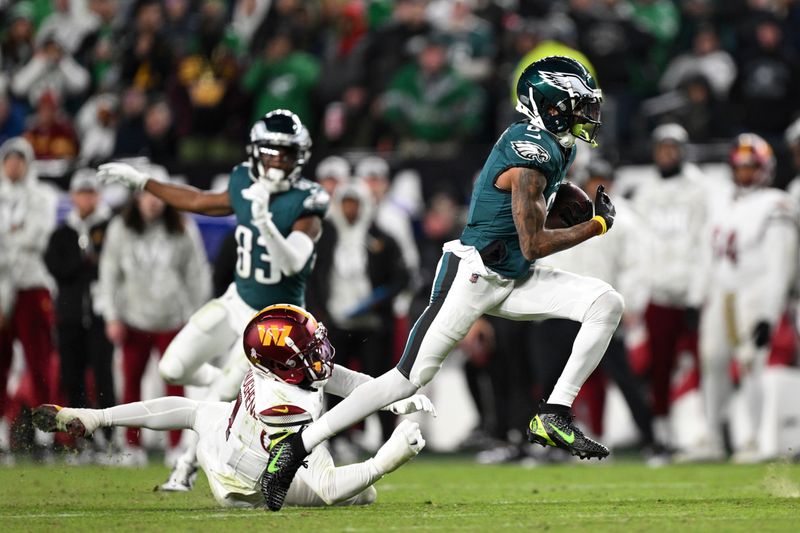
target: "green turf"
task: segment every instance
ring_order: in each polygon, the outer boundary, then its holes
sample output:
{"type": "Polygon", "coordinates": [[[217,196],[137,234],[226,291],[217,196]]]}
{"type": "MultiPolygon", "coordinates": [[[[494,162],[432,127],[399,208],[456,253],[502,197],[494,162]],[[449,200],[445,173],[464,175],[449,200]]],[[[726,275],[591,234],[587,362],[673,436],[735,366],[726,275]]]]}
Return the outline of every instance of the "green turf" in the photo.
{"type": "Polygon", "coordinates": [[[111,531],[252,531],[256,528],[275,532],[328,531],[524,531],[698,531],[800,531],[800,466],[787,464],[751,466],[673,466],[654,470],[635,463],[553,466],[526,469],[516,466],[481,467],[463,460],[421,458],[378,483],[379,499],[375,505],[363,508],[287,509],[279,513],[217,509],[202,477],[193,493],[168,495],[151,491],[167,474],[161,466],[134,470],[91,467],[43,466],[0,467],[0,531],[111,531]]]}

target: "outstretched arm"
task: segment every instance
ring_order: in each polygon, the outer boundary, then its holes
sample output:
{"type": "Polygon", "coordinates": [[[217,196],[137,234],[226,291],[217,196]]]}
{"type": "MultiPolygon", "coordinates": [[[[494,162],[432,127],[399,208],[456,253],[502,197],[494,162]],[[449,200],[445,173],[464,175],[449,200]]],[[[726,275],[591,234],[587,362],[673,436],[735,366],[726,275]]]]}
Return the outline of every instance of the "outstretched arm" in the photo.
{"type": "MultiPolygon", "coordinates": [[[[326,383],[324,389],[326,393],[343,398],[349,396],[351,392],[361,385],[374,379],[370,376],[350,369],[335,363],[334,370],[326,383]]],[[[429,398],[422,394],[415,394],[407,398],[396,401],[385,406],[380,410],[389,411],[395,414],[402,415],[418,412],[424,412],[436,417],[437,413],[435,407],[429,398]]]]}
{"type": "Polygon", "coordinates": [[[512,209],[513,217],[519,236],[522,253],[528,260],[535,260],[574,246],[604,232],[605,228],[596,218],[568,228],[551,230],[544,227],[547,214],[544,192],[548,182],[541,173],[533,169],[522,167],[513,167],[499,176],[496,183],[499,188],[510,191],[512,196],[512,209]]]}
{"type": "Polygon", "coordinates": [[[97,178],[104,184],[115,183],[120,183],[133,190],[146,190],[168,204],[178,209],[211,216],[225,216],[233,212],[227,191],[219,192],[204,191],[190,186],[161,182],[127,164],[114,162],[98,166],[97,178]]]}
{"type": "Polygon", "coordinates": [[[225,216],[233,213],[227,190],[219,192],[204,191],[190,186],[160,182],[149,178],[143,189],[153,194],[168,204],[178,209],[211,216],[225,216]]]}

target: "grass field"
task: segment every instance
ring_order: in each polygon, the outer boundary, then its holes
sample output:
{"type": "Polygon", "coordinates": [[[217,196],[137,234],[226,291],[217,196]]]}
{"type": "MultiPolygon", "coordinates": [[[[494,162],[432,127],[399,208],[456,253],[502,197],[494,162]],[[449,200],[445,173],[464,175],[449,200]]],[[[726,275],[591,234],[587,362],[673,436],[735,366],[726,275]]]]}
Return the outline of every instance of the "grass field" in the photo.
{"type": "Polygon", "coordinates": [[[154,485],[162,481],[167,471],[159,466],[133,470],[92,467],[44,466],[21,466],[0,469],[0,531],[224,531],[267,530],[290,533],[310,531],[482,531],[637,531],[800,531],[800,465],[731,466],[727,465],[679,466],[651,469],[636,463],[549,466],[527,469],[516,466],[484,467],[464,460],[421,458],[378,483],[378,503],[365,508],[287,509],[279,513],[217,509],[202,475],[192,494],[164,494],[151,491],[154,485]]]}

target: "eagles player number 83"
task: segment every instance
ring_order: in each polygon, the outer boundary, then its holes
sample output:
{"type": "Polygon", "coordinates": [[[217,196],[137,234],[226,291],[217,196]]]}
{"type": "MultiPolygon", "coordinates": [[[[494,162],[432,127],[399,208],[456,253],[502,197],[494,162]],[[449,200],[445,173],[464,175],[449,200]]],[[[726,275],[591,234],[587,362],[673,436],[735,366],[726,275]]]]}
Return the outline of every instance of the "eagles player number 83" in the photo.
{"type": "Polygon", "coordinates": [[[237,251],[236,272],[242,278],[249,278],[254,270],[254,278],[256,282],[267,285],[277,284],[281,278],[281,274],[280,269],[272,268],[271,257],[267,252],[266,245],[261,236],[256,237],[256,245],[261,247],[265,253],[258,254],[260,261],[268,266],[268,275],[264,268],[258,268],[253,269],[252,259],[253,245],[253,231],[246,226],[238,225],[235,231],[235,238],[237,245],[237,251]]]}

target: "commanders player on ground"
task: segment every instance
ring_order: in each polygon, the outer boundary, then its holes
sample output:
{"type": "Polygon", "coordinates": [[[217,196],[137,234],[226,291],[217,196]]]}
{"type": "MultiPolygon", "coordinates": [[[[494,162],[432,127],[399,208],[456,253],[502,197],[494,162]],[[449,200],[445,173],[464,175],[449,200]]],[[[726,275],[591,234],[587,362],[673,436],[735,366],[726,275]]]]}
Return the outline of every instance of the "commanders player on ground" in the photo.
{"type": "MultiPolygon", "coordinates": [[[[159,364],[159,372],[168,383],[211,387],[206,397],[210,400],[230,399],[235,396],[248,365],[238,343],[243,327],[258,309],[282,302],[303,306],[306,281],[311,272],[315,243],[321,235],[321,220],[327,210],[329,197],[317,184],[299,177],[302,167],[310,155],[311,141],[307,130],[294,113],[284,110],[269,112],[252,126],[247,161],[235,167],[230,176],[227,190],[220,192],[202,191],[192,187],[160,182],[123,163],[108,163],[99,167],[98,178],[105,183],[120,182],[135,190],[146,190],[178,209],[214,216],[235,214],[237,222],[235,233],[237,252],[235,280],[224,295],[207,303],[195,313],[169,346],[159,364]],[[224,371],[212,366],[208,361],[232,351],[224,371]]],[[[190,445],[175,467],[163,490],[191,490],[189,479],[194,468],[194,446],[190,445]]]]}
{"type": "MultiPolygon", "coordinates": [[[[64,431],[80,437],[91,435],[98,427],[122,426],[161,430],[176,429],[192,429],[199,435],[198,458],[207,476],[212,493],[219,504],[228,507],[264,507],[264,499],[259,488],[261,473],[274,469],[274,461],[270,464],[268,449],[281,441],[288,432],[296,431],[319,416],[323,405],[323,391],[342,397],[372,378],[333,364],[334,349],[329,343],[324,326],[302,308],[280,304],[264,309],[248,323],[244,331],[244,347],[250,366],[235,402],[200,402],[180,397],[168,397],[122,405],[100,410],[63,408],[53,405],[42,405],[34,411],[34,424],[44,431],[64,431]]],[[[291,485],[286,501],[290,505],[305,506],[371,504],[376,498],[374,483],[418,454],[425,444],[417,424],[406,420],[399,424],[388,441],[368,461],[336,468],[326,447],[318,447],[307,458],[308,466],[291,485]]],[[[400,415],[420,411],[436,414],[428,397],[417,395],[391,405],[386,408],[400,415]]]]}
{"type": "Polygon", "coordinates": [[[467,225],[459,240],[446,243],[433,288],[430,304],[412,328],[403,357],[395,369],[355,390],[353,394],[303,431],[281,441],[270,452],[275,469],[265,472],[262,484],[269,509],[279,510],[292,480],[306,455],[323,441],[389,403],[411,395],[435,376],[448,354],[481,315],[488,314],[516,320],[535,320],[554,317],[571,319],[582,323],[569,360],[546,404],[542,401],[528,428],[529,441],[561,447],[582,458],[605,457],[609,449],[583,435],[573,423],[570,408],[579,389],[600,361],[624,311],[622,297],[605,282],[535,265],[536,260],[606,232],[612,225],[616,211],[601,186],[596,193],[593,218],[565,229],[548,230],[544,226],[549,207],[575,155],[575,138],[593,143],[600,123],[601,92],[589,72],[577,60],[553,55],[535,62],[526,68],[517,84],[518,108],[528,119],[512,124],[496,142],[474,187],[467,225]]]}

